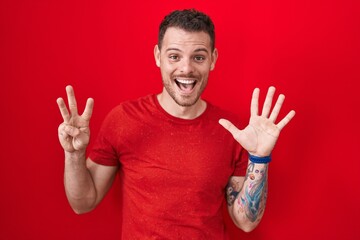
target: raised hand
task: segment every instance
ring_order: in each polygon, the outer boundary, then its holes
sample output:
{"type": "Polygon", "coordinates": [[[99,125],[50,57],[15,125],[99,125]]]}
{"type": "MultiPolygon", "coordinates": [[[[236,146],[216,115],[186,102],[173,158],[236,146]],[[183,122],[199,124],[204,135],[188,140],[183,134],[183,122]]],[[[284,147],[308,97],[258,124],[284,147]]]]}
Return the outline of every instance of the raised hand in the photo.
{"type": "Polygon", "coordinates": [[[76,151],[85,151],[90,139],[90,134],[89,123],[92,113],[94,102],[92,98],[87,98],[86,106],[84,112],[79,116],[77,106],[73,88],[71,86],[67,86],[66,89],[69,107],[70,112],[69,112],[63,99],[58,97],[57,101],[61,114],[63,118],[64,122],[59,125],[58,131],[58,135],[60,143],[63,148],[66,152],[73,153],[76,151]]]}
{"type": "Polygon", "coordinates": [[[219,123],[232,134],[235,139],[252,155],[262,157],[270,155],[275,145],[281,131],[290,121],[295,115],[295,111],[290,111],[279,123],[275,123],[285,98],[284,94],[280,94],[271,112],[272,101],[275,91],[275,87],[270,87],[267,94],[261,114],[259,116],[258,103],[260,90],[257,87],[253,92],[251,103],[251,115],[249,125],[242,130],[240,130],[234,126],[231,122],[225,119],[220,119],[219,123]]]}

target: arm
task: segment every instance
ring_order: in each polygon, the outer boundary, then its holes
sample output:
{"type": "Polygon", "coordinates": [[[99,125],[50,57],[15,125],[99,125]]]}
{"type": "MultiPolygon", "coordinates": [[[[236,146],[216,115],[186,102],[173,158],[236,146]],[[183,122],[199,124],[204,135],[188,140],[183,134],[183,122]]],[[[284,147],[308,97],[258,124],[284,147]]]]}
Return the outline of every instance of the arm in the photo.
{"type": "MultiPolygon", "coordinates": [[[[275,122],[285,98],[284,95],[280,94],[273,109],[270,113],[273,98],[275,91],[275,87],[270,87],[267,94],[263,107],[261,115],[259,115],[258,110],[259,89],[255,89],[252,96],[251,107],[251,115],[249,124],[245,129],[240,130],[227,120],[222,119],[218,122],[230,132],[239,144],[252,155],[258,157],[266,157],[270,155],[275,145],[281,131],[290,121],[294,116],[296,112],[290,111],[277,125],[275,122]]],[[[226,189],[229,214],[236,225],[247,232],[253,230],[259,223],[263,215],[266,203],[267,189],[268,163],[254,163],[249,160],[247,171],[245,178],[232,176],[226,189]]]]}
{"type": "Polygon", "coordinates": [[[89,142],[90,136],[89,122],[92,114],[93,104],[93,100],[88,98],[85,109],[82,115],[78,115],[76,101],[73,90],[71,86],[66,86],[70,114],[62,98],[56,99],[64,122],[58,127],[58,134],[60,143],[64,150],[65,156],[65,164],[64,181],[65,191],[69,202],[74,211],[78,214],[88,212],[95,208],[107,192],[111,185],[118,167],[108,167],[97,164],[90,160],[86,161],[85,155],[87,146],[89,142]]]}
{"type": "Polygon", "coordinates": [[[229,213],[235,224],[240,228],[246,232],[253,230],[259,223],[264,213],[267,195],[267,182],[268,164],[254,164],[249,161],[246,177],[242,177],[232,176],[229,181],[226,191],[228,208],[229,213]]]}
{"type": "Polygon", "coordinates": [[[64,183],[66,195],[72,209],[78,214],[86,213],[94,209],[99,204],[110,188],[117,171],[117,167],[100,165],[94,162],[90,159],[85,160],[85,157],[78,158],[78,157],[65,153],[65,160],[64,183]]]}

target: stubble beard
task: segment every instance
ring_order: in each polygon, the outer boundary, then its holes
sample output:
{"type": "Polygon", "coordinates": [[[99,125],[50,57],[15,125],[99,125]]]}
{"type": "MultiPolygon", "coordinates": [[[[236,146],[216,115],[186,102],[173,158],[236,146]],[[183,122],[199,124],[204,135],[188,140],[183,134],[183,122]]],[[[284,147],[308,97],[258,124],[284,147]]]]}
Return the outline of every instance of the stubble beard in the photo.
{"type": "Polygon", "coordinates": [[[177,104],[182,107],[190,107],[196,104],[200,98],[203,91],[204,91],[206,84],[203,82],[199,83],[199,82],[196,84],[201,84],[200,88],[199,89],[195,94],[197,95],[194,98],[192,95],[188,96],[182,96],[178,94],[177,93],[172,87],[170,83],[165,82],[163,77],[163,85],[170,96],[175,102],[177,104]]]}

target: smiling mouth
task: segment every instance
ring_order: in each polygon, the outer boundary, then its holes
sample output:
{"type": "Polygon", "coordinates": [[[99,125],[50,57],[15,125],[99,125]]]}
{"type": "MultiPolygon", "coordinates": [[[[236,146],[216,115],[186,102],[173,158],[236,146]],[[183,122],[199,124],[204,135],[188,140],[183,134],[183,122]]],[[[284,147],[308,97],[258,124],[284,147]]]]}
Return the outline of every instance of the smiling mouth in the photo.
{"type": "Polygon", "coordinates": [[[175,82],[181,91],[187,93],[191,93],[195,86],[197,82],[196,80],[192,79],[177,79],[179,78],[175,79],[175,82]]]}

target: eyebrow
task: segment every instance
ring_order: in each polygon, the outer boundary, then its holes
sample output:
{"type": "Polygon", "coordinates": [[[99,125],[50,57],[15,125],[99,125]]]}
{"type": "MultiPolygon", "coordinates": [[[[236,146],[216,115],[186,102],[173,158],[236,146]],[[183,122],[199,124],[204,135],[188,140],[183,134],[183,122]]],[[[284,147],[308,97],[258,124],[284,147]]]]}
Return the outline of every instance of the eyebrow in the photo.
{"type": "Polygon", "coordinates": [[[194,51],[196,52],[200,52],[204,51],[204,52],[208,53],[208,50],[205,48],[199,48],[194,51]]]}
{"type": "MultiPolygon", "coordinates": [[[[172,51],[177,51],[181,52],[183,51],[178,48],[169,48],[165,50],[167,51],[165,52],[172,51]]],[[[205,48],[199,48],[194,51],[195,52],[204,52],[208,53],[208,50],[205,48]]]]}

